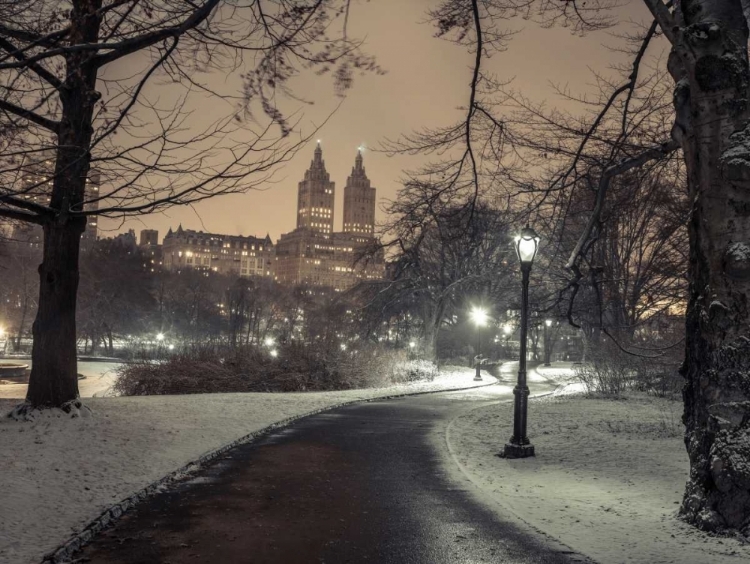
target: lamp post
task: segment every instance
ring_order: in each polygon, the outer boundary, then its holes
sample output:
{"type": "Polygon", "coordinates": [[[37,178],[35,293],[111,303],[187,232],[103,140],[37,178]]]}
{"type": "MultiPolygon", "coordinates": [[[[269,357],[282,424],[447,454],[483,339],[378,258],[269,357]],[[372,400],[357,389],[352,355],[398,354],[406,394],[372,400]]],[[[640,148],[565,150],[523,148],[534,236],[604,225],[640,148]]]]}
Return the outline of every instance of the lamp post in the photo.
{"type": "Polygon", "coordinates": [[[529,392],[526,376],[526,352],[528,321],[528,294],[529,278],[534,259],[537,253],[540,238],[534,230],[527,225],[515,240],[515,247],[520,263],[522,275],[522,299],[520,337],[520,352],[518,378],[517,384],[514,389],[514,431],[509,443],[505,444],[503,456],[507,458],[522,458],[534,456],[534,447],[530,442],[527,436],[527,408],[529,392]]]}
{"type": "Polygon", "coordinates": [[[482,379],[480,372],[481,356],[481,328],[486,324],[488,316],[487,311],[482,308],[474,307],[471,312],[472,319],[477,327],[477,353],[475,357],[476,373],[474,379],[476,381],[481,381],[482,379]]]}
{"type": "Polygon", "coordinates": [[[544,366],[550,366],[551,351],[549,350],[550,346],[550,342],[548,334],[548,331],[552,324],[552,319],[546,319],[544,323],[544,366]]]}

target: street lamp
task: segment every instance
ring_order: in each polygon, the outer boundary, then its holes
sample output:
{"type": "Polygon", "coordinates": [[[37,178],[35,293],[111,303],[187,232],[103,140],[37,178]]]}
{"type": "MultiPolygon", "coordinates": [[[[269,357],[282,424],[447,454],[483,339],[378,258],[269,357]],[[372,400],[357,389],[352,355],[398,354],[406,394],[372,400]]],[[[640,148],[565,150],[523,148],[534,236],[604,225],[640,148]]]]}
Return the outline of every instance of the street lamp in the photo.
{"type": "Polygon", "coordinates": [[[489,315],[485,309],[478,307],[473,307],[471,313],[472,319],[477,327],[477,353],[475,357],[476,371],[474,379],[476,381],[481,381],[482,379],[480,372],[481,354],[481,327],[485,326],[489,315]]]}
{"type": "Polygon", "coordinates": [[[529,392],[526,377],[526,352],[528,321],[528,290],[530,273],[538,248],[540,239],[536,232],[527,225],[515,240],[515,247],[520,263],[522,275],[522,299],[520,337],[520,350],[518,380],[514,390],[514,431],[509,443],[505,444],[503,456],[507,458],[522,458],[534,456],[534,446],[530,444],[527,434],[527,408],[529,392]]]}
{"type": "Polygon", "coordinates": [[[164,340],[165,336],[163,333],[158,333],[156,336],[157,341],[161,341],[160,342],[164,340]]]}
{"type": "Polygon", "coordinates": [[[552,319],[546,319],[544,323],[544,360],[545,358],[544,366],[550,366],[551,351],[549,350],[550,346],[550,340],[548,334],[548,330],[552,324],[552,319]]]}

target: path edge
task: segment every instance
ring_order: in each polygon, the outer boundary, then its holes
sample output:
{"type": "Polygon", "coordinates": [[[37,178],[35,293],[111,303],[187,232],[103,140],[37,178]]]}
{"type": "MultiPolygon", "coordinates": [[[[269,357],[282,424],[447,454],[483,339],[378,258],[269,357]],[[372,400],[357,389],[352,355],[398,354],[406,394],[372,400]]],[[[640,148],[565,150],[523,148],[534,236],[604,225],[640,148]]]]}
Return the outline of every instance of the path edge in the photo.
{"type": "Polygon", "coordinates": [[[493,377],[495,381],[475,386],[403,393],[370,398],[358,399],[335,404],[283,419],[240,437],[202,455],[140,489],[124,499],[112,505],[83,527],[83,529],[53,550],[44,555],[39,564],[66,564],[72,562],[75,554],[92,541],[97,534],[113,525],[128,511],[142,501],[167,489],[173,484],[189,477],[197,472],[207,463],[238,446],[253,442],[273,431],[289,426],[298,421],[327,411],[354,404],[439,393],[473,390],[500,384],[500,380],[493,377]]]}

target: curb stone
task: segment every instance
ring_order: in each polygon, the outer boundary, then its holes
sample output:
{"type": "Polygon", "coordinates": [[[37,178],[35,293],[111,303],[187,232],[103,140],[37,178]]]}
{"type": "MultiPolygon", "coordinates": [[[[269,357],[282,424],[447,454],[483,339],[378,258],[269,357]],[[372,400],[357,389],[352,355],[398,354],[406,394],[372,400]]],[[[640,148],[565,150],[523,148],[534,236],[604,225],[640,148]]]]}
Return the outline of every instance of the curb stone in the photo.
{"type": "Polygon", "coordinates": [[[347,401],[332,405],[278,421],[258,430],[247,434],[203,455],[141,489],[105,510],[96,518],[85,525],[82,531],[76,534],[57,548],[44,556],[40,564],[66,564],[74,561],[74,554],[79,551],[103,530],[113,525],[126,512],[145,499],[165,490],[174,483],[181,481],[200,470],[204,465],[237,446],[251,442],[277,429],[286,427],[299,420],[341,407],[361,403],[438,393],[471,390],[496,385],[501,381],[493,377],[495,381],[490,383],[467,387],[405,393],[347,401]]]}

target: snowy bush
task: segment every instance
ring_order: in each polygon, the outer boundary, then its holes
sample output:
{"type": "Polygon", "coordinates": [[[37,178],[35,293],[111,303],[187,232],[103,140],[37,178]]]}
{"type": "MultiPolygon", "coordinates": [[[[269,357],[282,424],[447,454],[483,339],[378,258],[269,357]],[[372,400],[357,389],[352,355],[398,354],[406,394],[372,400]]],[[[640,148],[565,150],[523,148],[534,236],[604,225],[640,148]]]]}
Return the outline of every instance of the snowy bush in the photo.
{"type": "Polygon", "coordinates": [[[433,380],[438,373],[435,365],[426,361],[408,360],[405,353],[367,344],[351,350],[320,351],[314,347],[294,343],[279,346],[275,358],[264,347],[249,346],[233,348],[213,345],[191,347],[174,354],[164,361],[140,361],[124,365],[119,368],[114,390],[121,395],[153,395],[232,392],[280,392],[338,390],[385,386],[397,383],[421,380],[433,380]]]}
{"type": "Polygon", "coordinates": [[[633,359],[614,345],[603,343],[595,347],[591,347],[587,362],[575,367],[575,376],[578,381],[583,384],[587,394],[600,394],[610,396],[619,396],[634,384],[636,373],[633,364],[633,359]]]}
{"type": "MultiPolygon", "coordinates": [[[[651,348],[642,355],[630,354],[609,340],[591,348],[588,362],[575,368],[576,377],[584,386],[588,394],[599,394],[617,397],[629,389],[641,391],[657,397],[673,397],[680,392],[683,382],[679,372],[679,366],[682,360],[682,348],[674,347],[660,351],[651,348]]],[[[636,353],[641,350],[637,346],[622,342],[621,346],[636,353]]]]}

